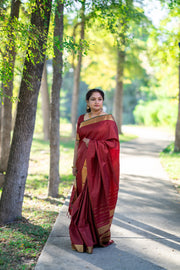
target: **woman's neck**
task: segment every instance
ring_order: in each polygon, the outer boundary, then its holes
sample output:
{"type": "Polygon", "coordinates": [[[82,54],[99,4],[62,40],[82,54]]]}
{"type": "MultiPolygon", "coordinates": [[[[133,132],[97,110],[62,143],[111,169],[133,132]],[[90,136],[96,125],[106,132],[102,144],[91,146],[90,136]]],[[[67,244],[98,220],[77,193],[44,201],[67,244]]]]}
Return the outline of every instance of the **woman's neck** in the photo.
{"type": "Polygon", "coordinates": [[[90,117],[93,117],[98,116],[104,112],[101,110],[97,110],[99,111],[91,111],[89,114],[90,117]]]}

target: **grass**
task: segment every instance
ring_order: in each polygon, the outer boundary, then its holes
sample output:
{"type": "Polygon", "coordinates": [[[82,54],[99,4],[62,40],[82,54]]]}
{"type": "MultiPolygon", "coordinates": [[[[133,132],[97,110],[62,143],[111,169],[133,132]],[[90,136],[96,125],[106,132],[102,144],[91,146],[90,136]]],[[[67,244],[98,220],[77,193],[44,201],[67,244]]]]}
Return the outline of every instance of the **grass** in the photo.
{"type": "Polygon", "coordinates": [[[122,134],[124,135],[119,135],[120,144],[121,143],[126,142],[134,139],[138,137],[136,135],[128,134],[122,134]]]}
{"type": "MultiPolygon", "coordinates": [[[[61,127],[60,152],[60,175],[59,198],[47,197],[49,166],[49,143],[44,141],[42,138],[42,134],[35,134],[32,145],[31,153],[30,157],[29,170],[27,179],[23,205],[23,210],[22,214],[23,218],[16,222],[0,227],[0,270],[19,270],[34,269],[38,258],[41,252],[59,212],[68,194],[74,180],[74,178],[71,173],[71,169],[73,157],[74,142],[70,138],[70,124],[62,124],[61,127]]],[[[120,135],[120,141],[123,142],[135,138],[135,136],[129,135],[120,135]]]]}
{"type": "Polygon", "coordinates": [[[165,169],[168,174],[169,178],[172,179],[173,182],[178,191],[180,192],[180,152],[176,153],[174,151],[174,143],[172,143],[166,147],[160,154],[160,157],[162,165],[165,169]]]}

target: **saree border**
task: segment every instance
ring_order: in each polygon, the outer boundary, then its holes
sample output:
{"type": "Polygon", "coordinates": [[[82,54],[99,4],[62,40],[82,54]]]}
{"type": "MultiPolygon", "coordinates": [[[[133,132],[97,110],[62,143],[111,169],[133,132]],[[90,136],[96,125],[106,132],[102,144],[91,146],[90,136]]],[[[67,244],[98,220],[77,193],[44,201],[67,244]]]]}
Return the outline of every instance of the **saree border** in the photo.
{"type": "Polygon", "coordinates": [[[81,253],[85,252],[84,251],[84,245],[76,244],[71,244],[71,246],[72,250],[77,251],[81,253]]]}
{"type": "Polygon", "coordinates": [[[79,141],[80,139],[79,135],[80,134],[76,133],[76,141],[79,141]]]}
{"type": "Polygon", "coordinates": [[[79,245],[81,244],[77,245],[79,244],[71,244],[71,247],[73,251],[77,251],[81,253],[86,252],[90,254],[92,254],[93,250],[93,246],[87,246],[86,249],[84,245],[79,245]]]}
{"type": "Polygon", "coordinates": [[[112,115],[113,114],[105,114],[107,115],[102,115],[91,118],[82,122],[81,121],[80,128],[88,125],[96,123],[107,120],[111,120],[114,121],[114,119],[112,115]]]}
{"type": "Polygon", "coordinates": [[[87,166],[86,161],[85,159],[84,163],[81,174],[82,180],[82,188],[83,190],[87,177],[87,166]]]}

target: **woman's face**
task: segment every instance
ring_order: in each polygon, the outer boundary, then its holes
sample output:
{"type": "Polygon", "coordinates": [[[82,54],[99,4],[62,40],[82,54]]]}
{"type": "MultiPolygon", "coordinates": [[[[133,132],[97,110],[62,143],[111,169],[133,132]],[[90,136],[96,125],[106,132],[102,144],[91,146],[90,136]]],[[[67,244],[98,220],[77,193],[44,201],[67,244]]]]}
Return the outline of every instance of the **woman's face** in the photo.
{"type": "Polygon", "coordinates": [[[90,97],[88,101],[87,100],[87,104],[90,108],[92,112],[95,111],[101,111],[103,107],[103,99],[100,93],[98,92],[94,92],[90,97]]]}

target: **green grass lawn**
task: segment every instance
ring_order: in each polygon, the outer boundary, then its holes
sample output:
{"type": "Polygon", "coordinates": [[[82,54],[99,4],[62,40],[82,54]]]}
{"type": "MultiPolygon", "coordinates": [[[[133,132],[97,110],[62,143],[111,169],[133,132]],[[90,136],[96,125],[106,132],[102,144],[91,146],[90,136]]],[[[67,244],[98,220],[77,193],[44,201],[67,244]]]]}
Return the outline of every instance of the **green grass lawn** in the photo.
{"type": "Polygon", "coordinates": [[[173,152],[174,148],[174,143],[172,143],[166,147],[160,154],[160,157],[162,165],[167,172],[170,179],[172,179],[174,184],[179,192],[180,192],[180,151],[179,153],[175,153],[173,152]]]}
{"type": "MultiPolygon", "coordinates": [[[[0,227],[0,270],[14,270],[33,269],[45,243],[60,210],[71,188],[74,178],[71,173],[71,169],[73,158],[74,143],[70,137],[70,124],[63,124],[61,127],[60,152],[60,175],[59,198],[47,197],[49,168],[49,143],[44,141],[42,138],[42,134],[35,134],[32,145],[28,174],[23,205],[22,219],[16,222],[0,227]]],[[[128,135],[120,135],[120,142],[132,140],[136,136],[128,135]]]]}
{"type": "Polygon", "coordinates": [[[126,142],[134,139],[138,137],[136,135],[128,134],[122,134],[124,135],[119,135],[120,144],[121,143],[126,142]]]}

